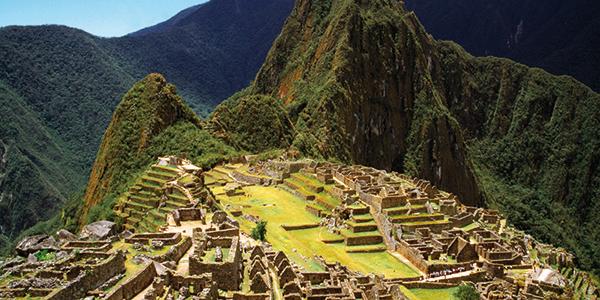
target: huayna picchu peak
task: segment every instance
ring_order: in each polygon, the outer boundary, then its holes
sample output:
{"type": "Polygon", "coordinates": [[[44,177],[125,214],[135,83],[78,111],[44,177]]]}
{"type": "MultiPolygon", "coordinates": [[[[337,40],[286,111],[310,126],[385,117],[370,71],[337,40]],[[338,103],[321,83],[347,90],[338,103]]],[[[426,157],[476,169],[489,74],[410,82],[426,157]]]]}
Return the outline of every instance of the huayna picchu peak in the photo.
{"type": "Polygon", "coordinates": [[[177,94],[175,86],[167,82],[161,74],[151,74],[134,85],[125,95],[113,114],[112,120],[105,133],[95,162],[93,166],[85,194],[83,208],[80,218],[80,225],[101,216],[88,216],[88,211],[97,205],[107,205],[106,200],[112,205],[115,197],[114,192],[122,192],[130,178],[141,171],[147,165],[152,162],[154,156],[163,151],[182,155],[187,154],[194,155],[199,159],[206,155],[205,147],[211,151],[210,155],[226,155],[234,150],[222,144],[222,151],[214,147],[213,143],[220,143],[204,131],[202,122],[177,94]]]}
{"type": "MultiPolygon", "coordinates": [[[[597,220],[599,168],[600,96],[572,78],[557,76],[504,59],[474,57],[452,42],[434,40],[424,29],[413,12],[405,11],[397,1],[299,1],[251,86],[217,107],[211,120],[221,128],[220,136],[243,136],[247,142],[260,139],[256,131],[238,132],[237,119],[244,119],[243,110],[230,109],[246,97],[258,99],[280,99],[282,112],[294,123],[293,147],[308,156],[362,164],[417,176],[458,195],[464,204],[495,207],[507,214],[511,222],[548,242],[564,246],[575,252],[581,264],[596,269],[599,265],[595,249],[600,249],[594,224],[597,220]],[[227,116],[232,111],[240,113],[227,116]]],[[[263,114],[252,111],[253,117],[260,118],[263,114]]]]}
{"type": "MultiPolygon", "coordinates": [[[[122,95],[101,140],[89,177],[82,176],[77,148],[69,135],[52,130],[36,132],[36,128],[55,128],[57,123],[47,122],[49,109],[40,113],[20,87],[0,76],[0,100],[24,118],[10,117],[11,128],[0,130],[0,188],[24,176],[46,183],[39,193],[46,203],[59,199],[41,220],[54,217],[27,230],[10,255],[0,259],[0,299],[145,299],[322,300],[378,299],[401,300],[600,299],[600,247],[600,117],[600,95],[570,76],[559,76],[503,58],[473,56],[454,42],[437,40],[420,24],[419,15],[397,0],[284,0],[214,0],[188,8],[165,22],[116,39],[98,39],[102,54],[115,59],[121,77],[103,77],[132,87],[122,95]],[[193,72],[200,60],[210,60],[211,70],[193,72]],[[213,83],[225,81],[231,86],[205,89],[213,83]],[[123,54],[120,50],[135,44],[145,46],[123,54]],[[87,188],[78,190],[76,183],[87,179],[87,188]],[[175,64],[169,54],[173,53],[183,59],[175,64]],[[16,152],[22,167],[13,165],[16,152]],[[145,65],[129,73],[131,65],[145,65]],[[151,73],[134,83],[142,72],[151,73]],[[55,175],[44,182],[44,174],[55,175]]],[[[0,213],[10,213],[10,202],[0,193],[0,213]]],[[[12,235],[0,236],[0,240],[9,245],[12,235]]],[[[35,85],[26,85],[26,91],[36,91],[35,85]]]]}

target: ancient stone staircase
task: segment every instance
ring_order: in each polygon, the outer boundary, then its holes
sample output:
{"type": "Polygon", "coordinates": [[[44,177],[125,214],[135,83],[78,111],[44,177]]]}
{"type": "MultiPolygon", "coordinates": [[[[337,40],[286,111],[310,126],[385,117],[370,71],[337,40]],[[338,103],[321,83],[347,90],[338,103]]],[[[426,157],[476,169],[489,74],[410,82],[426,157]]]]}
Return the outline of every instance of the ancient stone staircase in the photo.
{"type": "Polygon", "coordinates": [[[194,198],[191,192],[177,183],[177,180],[182,176],[183,171],[174,166],[168,166],[152,165],[140,178],[125,194],[121,201],[115,208],[116,214],[124,220],[123,224],[124,228],[133,231],[155,232],[166,223],[166,215],[175,209],[187,207],[194,198]]]}

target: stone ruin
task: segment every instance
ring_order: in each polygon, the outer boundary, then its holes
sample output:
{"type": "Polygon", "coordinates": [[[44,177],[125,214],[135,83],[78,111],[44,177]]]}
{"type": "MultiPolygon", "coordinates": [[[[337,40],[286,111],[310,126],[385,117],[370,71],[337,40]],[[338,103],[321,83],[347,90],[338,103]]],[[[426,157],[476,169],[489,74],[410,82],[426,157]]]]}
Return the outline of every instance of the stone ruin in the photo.
{"type": "MultiPolygon", "coordinates": [[[[406,299],[401,288],[442,288],[454,286],[466,281],[474,283],[483,299],[544,299],[554,295],[562,297],[572,296],[572,290],[591,299],[598,298],[599,291],[587,274],[574,268],[574,257],[565,250],[539,243],[516,229],[506,226],[502,216],[496,211],[462,205],[456,196],[439,190],[426,181],[362,166],[346,166],[305,160],[296,162],[276,161],[255,163],[249,174],[242,174],[239,183],[228,192],[234,196],[244,184],[282,184],[279,180],[298,172],[303,172],[332,187],[332,193],[340,199],[340,206],[328,207],[329,212],[315,211],[325,222],[311,226],[329,226],[332,231],[375,232],[376,243],[385,242],[384,250],[397,253],[412,263],[422,274],[413,278],[393,279],[355,272],[340,264],[317,258],[322,271],[316,272],[306,271],[283,252],[273,250],[268,243],[255,241],[243,234],[233,212],[217,208],[214,196],[208,189],[203,194],[190,192],[205,180],[191,178],[187,184],[165,184],[162,190],[167,199],[180,198],[188,202],[185,206],[168,208],[157,206],[156,210],[173,217],[168,229],[180,231],[144,231],[142,227],[125,226],[134,231],[118,235],[114,223],[100,222],[88,225],[79,237],[64,231],[54,237],[34,236],[20,243],[17,250],[24,258],[9,259],[0,266],[3,275],[18,278],[0,286],[0,298],[39,297],[54,299],[94,298],[117,300],[141,296],[145,299],[273,299],[276,292],[286,299],[406,299]],[[135,264],[136,272],[127,274],[127,264],[135,264]],[[184,225],[195,224],[191,232],[184,225]],[[52,254],[49,260],[44,257],[48,252],[52,254]],[[530,255],[535,248],[537,258],[530,255]],[[265,181],[266,174],[274,179],[265,181]]],[[[201,175],[201,171],[182,159],[174,157],[160,158],[156,165],[161,167],[177,165],[177,177],[190,174],[201,175]]],[[[130,203],[121,208],[128,218],[141,218],[139,222],[154,213],[134,211],[135,204],[130,203]]],[[[371,242],[361,238],[345,238],[346,244],[371,242]]]]}

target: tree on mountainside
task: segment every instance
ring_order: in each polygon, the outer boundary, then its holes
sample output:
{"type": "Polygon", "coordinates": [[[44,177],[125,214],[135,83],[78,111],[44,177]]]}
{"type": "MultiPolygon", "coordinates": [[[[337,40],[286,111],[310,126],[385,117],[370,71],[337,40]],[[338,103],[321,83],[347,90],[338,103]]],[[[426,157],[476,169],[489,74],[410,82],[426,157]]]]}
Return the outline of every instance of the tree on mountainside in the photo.
{"type": "Polygon", "coordinates": [[[266,227],[267,223],[266,221],[259,221],[256,226],[252,229],[251,233],[251,237],[256,240],[263,241],[265,241],[266,237],[267,231],[266,227]]]}

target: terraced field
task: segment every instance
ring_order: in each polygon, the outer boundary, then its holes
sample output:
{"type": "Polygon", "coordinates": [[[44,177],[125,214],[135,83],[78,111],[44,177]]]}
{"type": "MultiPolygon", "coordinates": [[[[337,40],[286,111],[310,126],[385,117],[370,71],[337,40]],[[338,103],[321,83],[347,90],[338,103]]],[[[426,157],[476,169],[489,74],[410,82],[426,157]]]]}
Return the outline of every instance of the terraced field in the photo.
{"type": "MultiPolygon", "coordinates": [[[[280,225],[296,225],[317,224],[321,219],[305,209],[307,201],[289,191],[285,186],[248,186],[243,188],[245,195],[229,197],[222,193],[218,193],[219,188],[212,186],[213,191],[224,206],[241,208],[244,214],[255,216],[267,221],[267,239],[275,249],[284,251],[292,259],[307,270],[320,271],[320,266],[313,258],[316,254],[331,262],[339,261],[354,270],[366,273],[382,274],[389,278],[397,278],[418,276],[418,274],[412,267],[405,264],[390,254],[380,249],[375,249],[379,252],[369,252],[376,248],[385,247],[380,243],[362,245],[346,246],[344,236],[331,233],[322,227],[293,230],[286,230],[280,225]],[[352,253],[351,249],[358,251],[371,250],[368,252],[352,253]]],[[[242,230],[249,233],[255,224],[242,216],[236,218],[240,223],[242,230]]],[[[363,232],[359,233],[346,233],[350,236],[357,236],[375,234],[372,232],[363,232]]]]}
{"type": "MultiPolygon", "coordinates": [[[[166,194],[166,200],[161,200],[161,191],[163,186],[168,182],[176,180],[181,176],[180,172],[176,167],[154,165],[149,168],[129,190],[122,197],[121,202],[116,208],[116,214],[124,219],[124,227],[129,230],[133,231],[154,232],[158,231],[160,227],[166,225],[166,215],[175,209],[185,207],[189,204],[189,198],[179,189],[174,189],[170,192],[166,194]],[[163,202],[163,206],[159,205],[163,202]]],[[[189,184],[191,175],[185,175],[182,183],[189,184]]],[[[196,192],[193,189],[191,193],[196,192]]]]}

